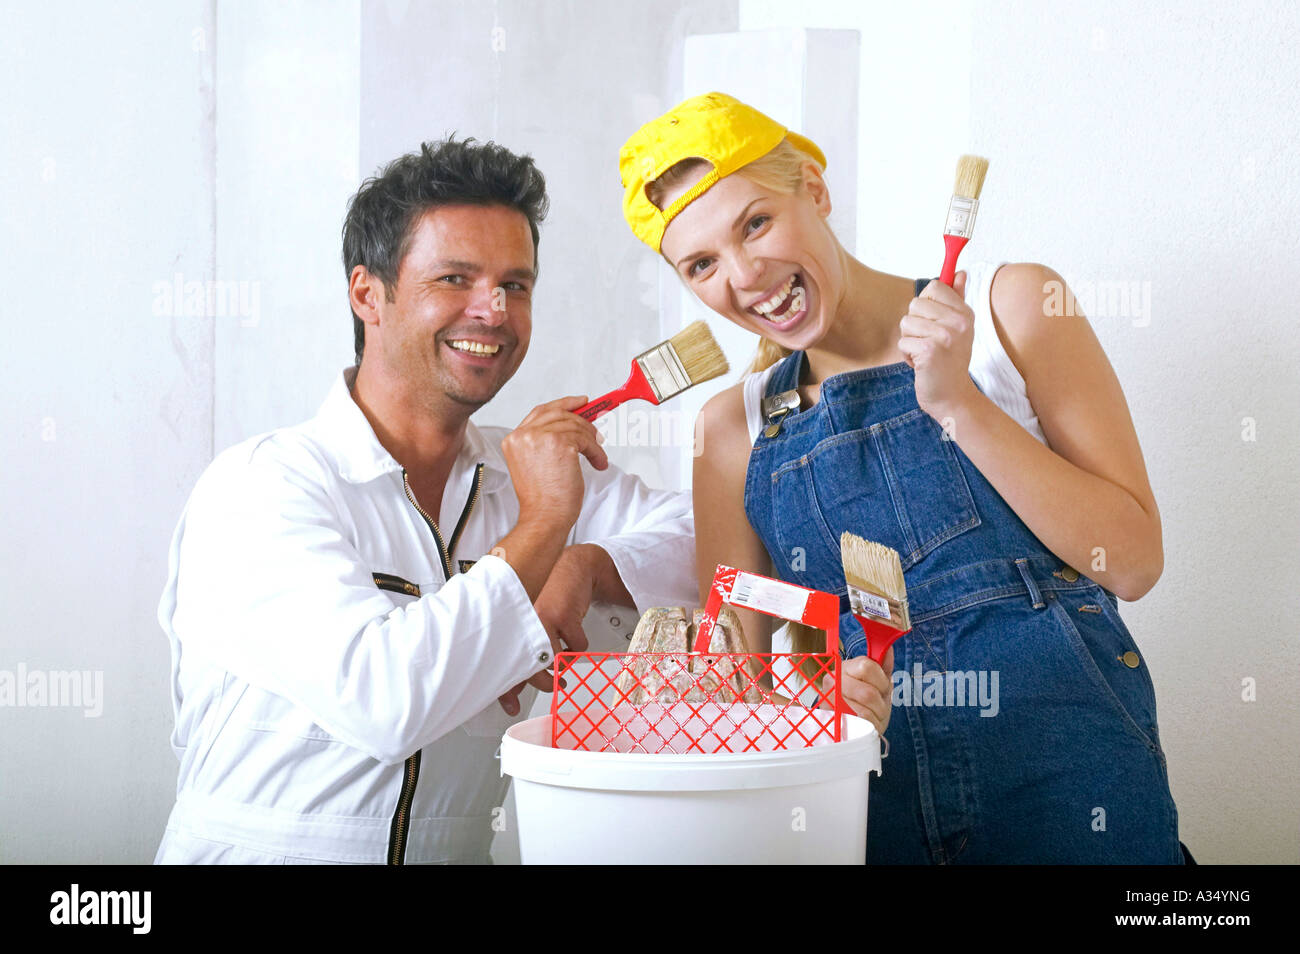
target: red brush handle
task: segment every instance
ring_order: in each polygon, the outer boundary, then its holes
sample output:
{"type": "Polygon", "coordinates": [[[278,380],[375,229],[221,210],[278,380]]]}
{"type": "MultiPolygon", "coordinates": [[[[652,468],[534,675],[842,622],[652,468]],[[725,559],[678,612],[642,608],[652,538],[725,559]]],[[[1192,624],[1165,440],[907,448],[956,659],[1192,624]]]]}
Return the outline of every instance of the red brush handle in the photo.
{"type": "MultiPolygon", "coordinates": [[[[840,650],[838,634],[840,605],[839,597],[826,592],[814,590],[770,578],[764,578],[796,590],[801,590],[808,595],[799,620],[753,606],[748,607],[757,612],[802,623],[824,630],[827,638],[827,653],[835,657],[840,650]]],[[[695,654],[707,652],[723,603],[731,603],[731,596],[739,571],[735,568],[718,563],[692,650],[695,654]]],[[[837,669],[834,679],[834,710],[836,717],[831,734],[836,742],[840,741],[842,720],[837,716],[855,714],[843,699],[841,672],[837,669]]]]}
{"type": "Polygon", "coordinates": [[[955,279],[956,267],[958,256],[970,239],[951,234],[944,234],[945,259],[939,280],[951,288],[955,279]]]}
{"type": "Polygon", "coordinates": [[[713,631],[716,626],[722,604],[728,601],[727,597],[736,579],[737,569],[720,564],[716,568],[714,577],[704,609],[703,618],[697,630],[696,640],[692,648],[694,653],[703,653],[708,651],[713,631]]]}
{"type": "Polygon", "coordinates": [[[587,420],[591,421],[629,400],[638,399],[646,400],[653,404],[658,404],[653,391],[639,364],[634,360],[629,378],[623,386],[578,408],[575,413],[587,420]]]}
{"type": "MultiPolygon", "coordinates": [[[[751,610],[772,616],[806,624],[823,630],[826,634],[828,655],[836,656],[840,649],[838,637],[840,602],[838,597],[827,592],[814,590],[770,578],[764,578],[806,593],[808,597],[798,620],[750,605],[751,610]]],[[[723,603],[731,603],[731,595],[739,570],[719,563],[716,569],[692,651],[696,653],[707,652],[723,603]]],[[[836,716],[856,714],[843,700],[841,673],[837,670],[834,680],[834,709],[836,716]]],[[[842,720],[836,718],[832,733],[833,740],[840,741],[842,720]]]]}
{"type": "MultiPolygon", "coordinates": [[[[801,623],[824,630],[827,636],[827,652],[832,655],[839,652],[838,628],[839,599],[832,594],[803,587],[768,577],[761,577],[807,595],[801,617],[797,619],[752,606],[747,607],[756,612],[801,623]]],[[[722,604],[731,602],[731,593],[740,570],[719,563],[716,569],[692,651],[696,653],[707,652],[722,604]]],[[[748,574],[757,577],[761,575],[748,574]]]]}
{"type": "Polygon", "coordinates": [[[883,666],[884,658],[890,647],[898,638],[911,630],[900,631],[882,621],[853,614],[862,626],[868,642],[868,656],[875,662],[883,666]]]}

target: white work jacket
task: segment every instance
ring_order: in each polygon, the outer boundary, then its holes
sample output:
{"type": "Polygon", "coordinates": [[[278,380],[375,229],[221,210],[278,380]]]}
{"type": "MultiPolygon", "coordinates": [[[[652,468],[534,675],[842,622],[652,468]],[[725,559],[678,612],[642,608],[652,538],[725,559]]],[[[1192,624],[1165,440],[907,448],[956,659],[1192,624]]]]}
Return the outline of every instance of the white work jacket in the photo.
{"type": "MultiPolygon", "coordinates": [[[[519,506],[499,445],[509,429],[469,425],[435,521],[424,517],[406,486],[403,468],[383,447],[350,392],[356,367],[341,373],[317,415],[305,423],[253,437],[218,454],[199,479],[175,529],[158,617],[170,641],[175,725],[170,741],[180,761],[176,801],[154,863],[416,863],[488,861],[494,819],[509,786],[495,757],[504,729],[527,714],[536,690],[521,695],[521,716],[507,716],[497,698],[551,662],[551,643],[514,569],[489,551],[517,523],[519,506]]],[[[649,490],[640,479],[614,468],[598,472],[584,460],[585,502],[568,543],[596,543],[609,553],[640,614],[652,606],[693,606],[697,600],[690,494],[649,490]]]]}

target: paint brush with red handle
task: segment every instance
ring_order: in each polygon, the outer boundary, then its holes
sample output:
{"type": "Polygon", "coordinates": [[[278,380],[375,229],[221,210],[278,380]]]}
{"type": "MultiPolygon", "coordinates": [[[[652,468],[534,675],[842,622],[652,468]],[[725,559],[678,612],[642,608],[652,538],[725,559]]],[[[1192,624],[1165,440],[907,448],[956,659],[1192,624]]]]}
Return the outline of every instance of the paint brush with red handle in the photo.
{"type": "Polygon", "coordinates": [[[633,359],[630,376],[623,386],[578,408],[575,412],[589,422],[631,399],[640,399],[658,405],[690,387],[729,372],[729,366],[725,356],[704,321],[695,321],[672,337],[633,359]]]}
{"type": "Polygon", "coordinates": [[[882,665],[892,643],[911,629],[905,583],[898,551],[845,531],[841,538],[841,550],[851,610],[863,628],[868,641],[868,657],[882,665]]]}
{"type": "Polygon", "coordinates": [[[972,155],[964,155],[959,159],[953,194],[950,201],[944,235],[945,259],[939,280],[951,287],[955,278],[957,259],[961,251],[972,237],[979,198],[989,163],[987,159],[972,155]]]}

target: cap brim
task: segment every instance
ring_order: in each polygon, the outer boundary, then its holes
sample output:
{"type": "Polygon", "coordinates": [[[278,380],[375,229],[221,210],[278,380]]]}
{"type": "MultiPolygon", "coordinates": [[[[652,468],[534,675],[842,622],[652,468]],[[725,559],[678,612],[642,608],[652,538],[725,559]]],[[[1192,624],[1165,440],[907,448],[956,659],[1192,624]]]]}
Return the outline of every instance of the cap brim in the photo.
{"type": "Polygon", "coordinates": [[[824,169],[827,165],[826,157],[823,152],[816,144],[806,137],[792,131],[788,131],[786,135],[793,145],[800,150],[808,154],[817,160],[824,169]]]}

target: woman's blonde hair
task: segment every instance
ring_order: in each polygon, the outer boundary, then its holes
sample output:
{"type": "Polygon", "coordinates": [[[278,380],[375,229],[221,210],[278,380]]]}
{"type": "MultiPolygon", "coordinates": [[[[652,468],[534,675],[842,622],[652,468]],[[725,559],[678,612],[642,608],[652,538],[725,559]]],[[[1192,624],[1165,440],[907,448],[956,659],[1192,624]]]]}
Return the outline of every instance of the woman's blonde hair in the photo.
{"type": "MultiPolygon", "coordinates": [[[[786,138],[770,151],[735,172],[765,188],[787,194],[794,194],[802,188],[804,162],[814,162],[820,171],[824,167],[809,154],[797,148],[786,138]]],[[[664,209],[664,197],[683,181],[693,178],[702,167],[712,168],[712,164],[703,158],[687,158],[675,164],[646,186],[646,196],[657,208],[664,209]]],[[[761,336],[755,355],[746,373],[755,373],[766,369],[791,353],[789,349],[761,336]]]]}

